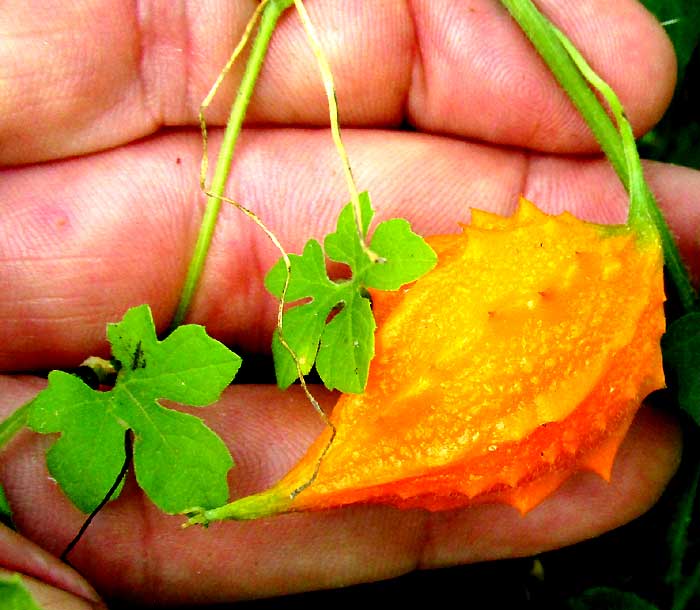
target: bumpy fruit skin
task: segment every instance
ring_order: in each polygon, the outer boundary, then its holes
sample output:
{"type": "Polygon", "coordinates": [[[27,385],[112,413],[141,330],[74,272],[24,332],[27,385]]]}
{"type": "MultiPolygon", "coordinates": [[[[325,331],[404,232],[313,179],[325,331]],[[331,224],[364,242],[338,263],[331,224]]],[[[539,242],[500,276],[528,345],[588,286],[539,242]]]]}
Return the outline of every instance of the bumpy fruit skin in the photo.
{"type": "MultiPolygon", "coordinates": [[[[293,497],[288,510],[316,509],[365,502],[440,510],[484,502],[506,502],[525,512],[537,504],[575,471],[589,469],[609,479],[613,458],[644,396],[664,385],[660,341],[665,328],[662,252],[655,236],[639,236],[632,228],[595,225],[566,214],[550,217],[524,199],[510,219],[476,211],[461,235],[429,238],[440,259],[436,269],[402,291],[372,294],[377,323],[376,350],[365,393],[340,397],[331,418],[338,431],[311,485],[293,497]]],[[[328,430],[319,437],[299,464],[275,486],[275,496],[289,495],[310,479],[330,435],[328,430]]]]}
{"type": "Polygon", "coordinates": [[[459,235],[433,237],[429,241],[440,257],[436,269],[398,292],[374,292],[372,296],[377,323],[376,350],[365,393],[341,396],[331,416],[338,433],[329,448],[330,429],[324,431],[297,465],[273,489],[229,505],[233,518],[249,518],[276,512],[319,509],[357,503],[378,503],[441,510],[487,502],[506,502],[526,512],[551,493],[574,472],[589,469],[608,479],[615,454],[644,396],[664,384],[659,338],[664,333],[662,254],[657,237],[650,231],[641,235],[628,226],[603,226],[584,222],[568,214],[548,216],[524,199],[513,217],[505,218],[473,210],[471,224],[459,235]]]}

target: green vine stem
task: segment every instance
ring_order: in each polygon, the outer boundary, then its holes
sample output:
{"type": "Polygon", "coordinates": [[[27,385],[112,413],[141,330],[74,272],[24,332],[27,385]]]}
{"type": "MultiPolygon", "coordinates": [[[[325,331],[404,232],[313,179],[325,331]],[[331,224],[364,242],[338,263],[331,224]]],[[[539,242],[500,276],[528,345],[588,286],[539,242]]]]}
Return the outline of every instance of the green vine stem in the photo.
{"type": "MultiPolygon", "coordinates": [[[[681,303],[686,312],[697,310],[697,297],[671,232],[646,182],[631,181],[628,162],[641,165],[635,151],[634,159],[630,158],[629,149],[625,150],[622,136],[589,86],[606,85],[600,90],[605,94],[613,91],[588,66],[565,36],[555,28],[530,0],[500,0],[520,26],[587,123],[631,197],[629,222],[639,224],[648,219],[656,226],[662,241],[665,263],[678,292],[681,303]]],[[[619,127],[621,132],[625,131],[626,119],[619,127]]],[[[614,104],[609,101],[614,112],[614,104]]]]}
{"type": "Polygon", "coordinates": [[[376,254],[370,250],[366,243],[366,236],[363,226],[359,194],[354,178],[347,153],[341,137],[338,107],[333,75],[327,57],[323,51],[314,27],[301,0],[293,0],[299,16],[306,33],[309,45],[316,59],[322,79],[328,102],[331,135],[343,168],[349,193],[359,239],[362,249],[373,263],[382,262],[376,254]]]}
{"type": "Polygon", "coordinates": [[[187,273],[178,305],[171,324],[172,330],[184,321],[201,276],[213,236],[226,184],[229,174],[234,150],[253,91],[263,64],[272,34],[281,15],[293,4],[293,0],[267,0],[240,85],[228,119],[208,196],[205,210],[197,240],[187,273]]]}
{"type": "Polygon", "coordinates": [[[607,103],[614,118],[623,152],[627,174],[627,189],[630,201],[628,216],[628,224],[635,227],[639,233],[645,233],[651,230],[656,234],[658,229],[655,221],[651,214],[651,208],[655,206],[655,201],[649,199],[649,193],[646,188],[641,161],[639,157],[632,128],[625,115],[622,104],[612,88],[596,74],[576,48],[561,31],[552,26],[553,31],[576,66],[587,82],[601,94],[607,103]]]}

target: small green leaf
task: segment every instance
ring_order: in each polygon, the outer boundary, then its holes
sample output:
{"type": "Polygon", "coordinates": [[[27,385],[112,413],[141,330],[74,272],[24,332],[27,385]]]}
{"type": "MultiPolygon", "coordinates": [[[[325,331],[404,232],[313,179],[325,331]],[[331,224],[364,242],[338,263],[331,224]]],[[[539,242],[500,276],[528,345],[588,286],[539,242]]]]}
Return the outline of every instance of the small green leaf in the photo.
{"type": "MultiPolygon", "coordinates": [[[[289,254],[290,266],[290,281],[286,296],[287,302],[293,302],[308,296],[314,296],[334,289],[334,283],[328,278],[323,251],[320,244],[315,240],[311,239],[306,244],[302,255],[289,254]]],[[[265,280],[265,287],[275,296],[280,298],[285,284],[287,271],[283,259],[280,259],[267,274],[265,280]]]]}
{"type": "MultiPolygon", "coordinates": [[[[362,247],[356,225],[352,205],[348,204],[341,211],[338,217],[336,231],[327,235],[324,240],[324,248],[327,256],[334,261],[347,264],[352,268],[354,273],[358,273],[370,262],[362,247]]],[[[363,232],[366,236],[372,218],[374,214],[368,193],[363,191],[359,196],[363,232]]]]}
{"type": "Polygon", "coordinates": [[[675,372],[678,387],[678,398],[681,408],[687,412],[699,426],[700,424],[700,312],[692,312],[672,322],[662,340],[662,344],[665,365],[675,372]]]}
{"type": "MultiPolygon", "coordinates": [[[[319,346],[320,340],[328,315],[334,304],[325,307],[317,302],[313,302],[292,308],[285,313],[283,319],[283,334],[285,340],[294,353],[299,364],[303,375],[308,374],[312,368],[319,346]]],[[[295,361],[287,349],[282,345],[278,333],[274,334],[272,346],[273,358],[279,387],[285,389],[297,379],[298,373],[295,361]]]]}
{"type": "Polygon", "coordinates": [[[384,290],[397,290],[402,286],[416,279],[433,268],[438,260],[435,253],[421,237],[412,231],[408,222],[403,219],[392,219],[379,224],[372,237],[370,248],[386,262],[373,264],[367,271],[365,282],[368,287],[384,290]]]}
{"type": "Polygon", "coordinates": [[[29,427],[40,433],[62,432],[61,436],[47,452],[47,464],[50,472],[74,504],[84,512],[89,512],[98,505],[116,478],[124,461],[124,425],[109,415],[110,393],[97,393],[75,376],[59,371],[49,373],[49,386],[35,398],[28,422],[29,427]]]}
{"type": "Polygon", "coordinates": [[[109,324],[107,333],[120,367],[115,387],[106,393],[93,390],[76,377],[59,371],[50,372],[48,387],[34,399],[27,424],[39,433],[62,433],[46,454],[49,471],[76,506],[87,514],[98,505],[116,479],[124,462],[124,436],[126,429],[134,432],[134,464],[137,481],[154,503],[166,512],[176,513],[193,506],[216,506],[228,499],[227,473],[234,463],[222,440],[196,417],[164,408],[157,401],[162,398],[194,406],[203,406],[215,402],[235,375],[241,360],[220,343],[208,337],[202,327],[194,325],[181,326],[162,342],[157,339],[150,310],[146,305],[130,309],[119,324],[109,324]]]}
{"type": "Polygon", "coordinates": [[[352,297],[327,325],[322,336],[316,364],[318,372],[328,389],[340,389],[346,392],[361,393],[365,387],[368,375],[370,361],[374,355],[374,331],[376,326],[369,301],[355,293],[352,297]]]}
{"type": "MultiPolygon", "coordinates": [[[[284,338],[299,362],[303,374],[309,373],[316,357],[321,337],[326,321],[332,310],[342,298],[342,293],[346,287],[330,280],[327,275],[324,256],[320,244],[313,239],[306,244],[302,255],[290,255],[290,281],[287,292],[287,299],[291,302],[304,298],[310,298],[309,302],[290,309],[283,316],[282,329],[284,338]]],[[[278,384],[283,389],[287,387],[297,378],[298,374],[295,362],[288,350],[283,346],[277,333],[274,334],[272,348],[278,384]]],[[[265,284],[269,291],[279,298],[282,292],[286,278],[286,269],[281,259],[266,276],[265,284]]]]}
{"type": "MultiPolygon", "coordinates": [[[[282,317],[282,336],[296,356],[303,376],[309,373],[315,360],[318,373],[327,387],[345,392],[362,392],[366,384],[370,362],[374,354],[374,336],[375,324],[366,288],[396,289],[417,279],[436,264],[437,256],[421,237],[411,231],[409,223],[402,219],[389,220],[378,224],[370,243],[370,250],[381,259],[376,263],[363,247],[355,222],[352,204],[347,204],[340,213],[335,231],[326,236],[324,243],[325,253],[331,260],[349,265],[352,275],[351,279],[334,282],[327,275],[324,252],[316,240],[307,242],[302,255],[289,255],[290,269],[285,302],[306,301],[288,309],[282,317]]],[[[282,389],[287,387],[299,376],[296,363],[276,332],[272,345],[278,384],[282,389]]],[[[287,277],[287,270],[281,258],[266,276],[265,285],[272,294],[281,299],[287,277]]],[[[366,192],[359,195],[363,233],[367,233],[373,214],[369,197],[366,192]]]]}
{"type": "Polygon", "coordinates": [[[0,574],[0,607],[3,610],[41,610],[28,590],[25,585],[20,574],[16,573],[8,575],[0,574]]]}
{"type": "Polygon", "coordinates": [[[568,605],[571,610],[658,610],[657,606],[630,592],[624,591],[609,587],[595,587],[585,591],[580,595],[574,598],[570,599],[568,605]]]}

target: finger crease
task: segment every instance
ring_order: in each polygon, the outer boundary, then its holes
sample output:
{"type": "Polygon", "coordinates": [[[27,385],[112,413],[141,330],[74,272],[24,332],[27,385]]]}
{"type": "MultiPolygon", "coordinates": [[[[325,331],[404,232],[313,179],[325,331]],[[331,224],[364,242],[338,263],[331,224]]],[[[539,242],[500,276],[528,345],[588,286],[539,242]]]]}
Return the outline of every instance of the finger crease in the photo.
{"type": "Polygon", "coordinates": [[[147,84],[146,67],[146,60],[147,54],[145,48],[145,42],[148,37],[148,33],[144,31],[144,21],[143,16],[150,12],[148,8],[144,8],[144,3],[148,4],[151,0],[133,0],[134,29],[137,33],[137,55],[138,77],[137,75],[142,110],[148,114],[150,124],[155,126],[159,124],[156,113],[154,113],[152,108],[147,84]]]}
{"type": "Polygon", "coordinates": [[[413,47],[413,53],[409,78],[402,105],[401,120],[408,123],[410,122],[410,108],[411,96],[417,81],[425,75],[423,53],[419,29],[412,0],[407,0],[406,5],[406,9],[412,25],[414,42],[413,47]]]}
{"type": "Polygon", "coordinates": [[[530,185],[530,176],[532,168],[532,153],[527,150],[522,150],[522,156],[523,164],[519,190],[517,195],[527,197],[528,189],[530,185]]]}

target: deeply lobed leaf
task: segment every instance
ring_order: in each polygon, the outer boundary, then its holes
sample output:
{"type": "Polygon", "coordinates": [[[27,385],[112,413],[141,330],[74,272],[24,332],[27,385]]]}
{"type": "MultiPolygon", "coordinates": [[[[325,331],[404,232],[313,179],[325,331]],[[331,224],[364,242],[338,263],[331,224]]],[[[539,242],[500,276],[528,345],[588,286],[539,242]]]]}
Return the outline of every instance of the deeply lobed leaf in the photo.
{"type": "Polygon", "coordinates": [[[108,325],[108,334],[119,369],[117,382],[111,390],[104,392],[93,390],[76,377],[59,371],[50,373],[48,387],[34,399],[27,424],[39,433],[61,433],[60,437],[48,451],[47,461],[50,472],[76,506],[85,512],[90,512],[98,505],[114,482],[124,463],[124,435],[128,429],[134,432],[134,461],[137,481],[154,503],[166,512],[177,513],[191,506],[213,506],[228,498],[227,473],[234,463],[223,441],[197,417],[164,408],[158,400],[167,399],[194,406],[202,406],[214,402],[234,377],[240,365],[240,358],[220,343],[208,337],[202,327],[191,325],[180,327],[162,342],[157,339],[150,309],[145,305],[129,310],[120,323],[108,325]]]}
{"type": "MultiPolygon", "coordinates": [[[[316,239],[307,242],[302,255],[289,255],[290,267],[289,282],[285,296],[287,303],[307,299],[284,313],[281,330],[284,340],[294,355],[283,344],[278,332],[273,338],[272,348],[278,384],[285,389],[298,377],[297,362],[303,375],[309,373],[315,361],[318,373],[328,388],[354,393],[361,392],[366,386],[369,364],[374,355],[374,334],[375,324],[366,288],[396,289],[415,280],[433,267],[437,261],[436,255],[421,237],[411,231],[409,223],[401,218],[379,223],[368,246],[376,256],[376,261],[369,256],[363,245],[355,223],[352,205],[348,204],[340,213],[335,231],[326,236],[324,243],[325,253],[331,260],[348,265],[352,273],[352,279],[333,282],[327,275],[324,252],[316,239]]],[[[277,262],[266,276],[265,285],[272,294],[281,299],[287,279],[287,270],[282,259],[277,262]]],[[[369,228],[373,213],[369,197],[366,192],[359,195],[363,235],[369,228]]]]}

